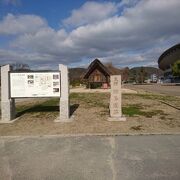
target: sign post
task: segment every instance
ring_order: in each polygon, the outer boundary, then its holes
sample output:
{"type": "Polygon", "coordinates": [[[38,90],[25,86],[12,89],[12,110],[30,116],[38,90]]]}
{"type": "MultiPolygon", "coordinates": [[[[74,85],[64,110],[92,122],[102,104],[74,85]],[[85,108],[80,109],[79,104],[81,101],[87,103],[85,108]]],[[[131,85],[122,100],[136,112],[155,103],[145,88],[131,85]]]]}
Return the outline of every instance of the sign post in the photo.
{"type": "Polygon", "coordinates": [[[1,118],[0,123],[10,123],[14,121],[12,121],[15,117],[15,99],[10,97],[10,88],[9,77],[9,73],[11,69],[10,65],[6,65],[1,67],[1,118]]]}
{"type": "Polygon", "coordinates": [[[16,118],[15,107],[15,98],[41,97],[60,97],[59,111],[60,109],[60,117],[54,122],[67,122],[71,121],[69,117],[70,117],[69,102],[69,83],[68,70],[67,66],[60,64],[59,67],[59,71],[55,72],[15,72],[11,71],[10,65],[2,66],[1,69],[1,114],[2,114],[1,118],[0,123],[8,123],[13,122],[12,120],[16,118]]]}
{"type": "Polygon", "coordinates": [[[108,121],[126,121],[126,118],[122,116],[122,100],[121,93],[122,95],[121,84],[121,75],[112,75],[110,78],[111,84],[111,88],[110,105],[110,118],[109,116],[108,121]]]}

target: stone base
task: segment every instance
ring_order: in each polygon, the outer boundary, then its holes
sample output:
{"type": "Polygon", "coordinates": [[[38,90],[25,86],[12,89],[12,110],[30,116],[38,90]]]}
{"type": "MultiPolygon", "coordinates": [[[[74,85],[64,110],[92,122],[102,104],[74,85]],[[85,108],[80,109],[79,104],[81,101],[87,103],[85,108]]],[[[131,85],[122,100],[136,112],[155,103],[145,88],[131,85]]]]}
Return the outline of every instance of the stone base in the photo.
{"type": "Polygon", "coordinates": [[[5,121],[6,122],[7,120],[7,123],[10,123],[8,122],[14,120],[16,116],[15,109],[15,103],[14,99],[11,99],[11,100],[4,102],[2,100],[1,105],[1,121],[5,121]]]}
{"type": "Polygon", "coordinates": [[[122,117],[110,117],[109,116],[108,121],[126,121],[126,117],[124,116],[120,116],[122,117]]]}
{"type": "Polygon", "coordinates": [[[1,124],[12,123],[18,119],[8,120],[10,121],[6,120],[2,120],[1,118],[0,123],[1,124]]]}
{"type": "Polygon", "coordinates": [[[72,122],[74,118],[74,116],[71,116],[71,117],[67,119],[61,118],[59,117],[54,120],[54,122],[59,123],[61,123],[72,122]]]}

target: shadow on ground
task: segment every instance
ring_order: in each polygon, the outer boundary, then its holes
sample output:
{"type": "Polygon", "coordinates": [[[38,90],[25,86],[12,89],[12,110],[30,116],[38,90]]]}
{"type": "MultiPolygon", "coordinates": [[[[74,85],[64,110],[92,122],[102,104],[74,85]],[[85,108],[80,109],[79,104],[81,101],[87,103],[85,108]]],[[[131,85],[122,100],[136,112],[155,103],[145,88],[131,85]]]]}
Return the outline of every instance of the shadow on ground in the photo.
{"type": "MultiPolygon", "coordinates": [[[[21,111],[17,112],[16,117],[19,117],[27,113],[43,112],[59,112],[59,106],[48,106],[40,105],[36,105],[32,107],[21,111]]],[[[74,105],[70,105],[70,116],[72,116],[79,106],[79,104],[72,104],[74,105]]]]}

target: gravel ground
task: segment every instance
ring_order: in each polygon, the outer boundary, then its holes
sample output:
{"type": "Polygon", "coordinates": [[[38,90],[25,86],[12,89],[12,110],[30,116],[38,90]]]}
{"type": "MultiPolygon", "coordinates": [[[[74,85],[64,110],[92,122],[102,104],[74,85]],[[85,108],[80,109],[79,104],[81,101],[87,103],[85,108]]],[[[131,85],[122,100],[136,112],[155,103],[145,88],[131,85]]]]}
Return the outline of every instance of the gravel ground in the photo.
{"type": "MultiPolygon", "coordinates": [[[[54,119],[56,119],[59,113],[58,111],[59,109],[58,105],[48,106],[35,108],[37,107],[35,105],[43,103],[46,99],[42,99],[17,103],[17,107],[21,106],[27,106],[32,108],[26,112],[22,113],[18,120],[13,123],[9,124],[0,124],[0,136],[9,135],[33,135],[56,134],[90,134],[103,133],[107,134],[116,133],[133,133],[137,134],[146,133],[175,133],[180,132],[180,111],[167,105],[160,102],[157,98],[167,98],[167,96],[156,96],[152,95],[148,96],[139,94],[123,94],[123,107],[134,106],[140,106],[143,112],[147,112],[148,116],[142,114],[133,116],[127,117],[127,121],[123,122],[111,122],[107,121],[109,114],[108,106],[109,98],[109,93],[75,93],[71,95],[71,111],[73,114],[73,121],[68,123],[54,123],[54,119]],[[156,112],[155,114],[151,115],[152,112],[156,112]]],[[[169,101],[179,103],[180,99],[175,97],[169,97],[169,101]]]]}

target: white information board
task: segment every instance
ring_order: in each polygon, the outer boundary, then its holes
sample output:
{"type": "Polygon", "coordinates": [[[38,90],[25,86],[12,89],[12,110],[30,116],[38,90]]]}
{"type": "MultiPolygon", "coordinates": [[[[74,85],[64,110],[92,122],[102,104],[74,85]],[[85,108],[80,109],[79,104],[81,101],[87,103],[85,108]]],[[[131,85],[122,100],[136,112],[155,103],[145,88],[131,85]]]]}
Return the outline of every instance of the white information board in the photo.
{"type": "Polygon", "coordinates": [[[10,94],[11,98],[31,97],[60,97],[60,73],[58,72],[11,72],[10,75],[10,94]]]}

